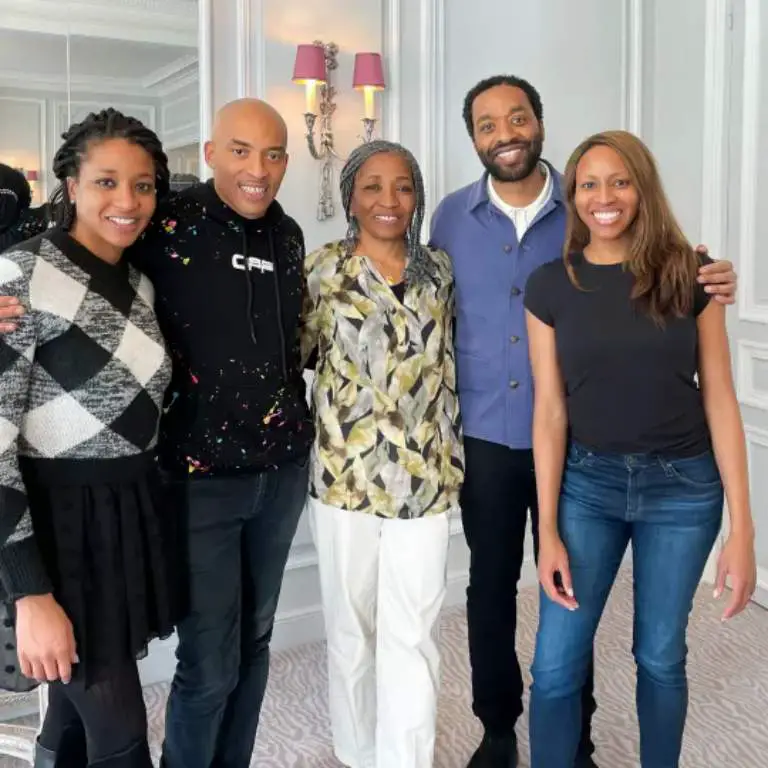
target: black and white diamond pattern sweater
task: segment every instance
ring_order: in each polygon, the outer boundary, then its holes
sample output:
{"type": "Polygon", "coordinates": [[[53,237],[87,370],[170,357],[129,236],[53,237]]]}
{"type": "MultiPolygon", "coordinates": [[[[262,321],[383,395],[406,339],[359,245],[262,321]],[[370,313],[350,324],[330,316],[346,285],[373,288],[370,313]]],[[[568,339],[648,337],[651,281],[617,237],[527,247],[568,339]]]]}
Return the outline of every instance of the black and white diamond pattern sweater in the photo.
{"type": "Polygon", "coordinates": [[[48,577],[36,547],[19,458],[86,460],[121,458],[147,453],[155,447],[163,398],[170,379],[171,366],[153,309],[154,293],[150,281],[124,261],[112,266],[91,253],[62,230],[53,229],[0,255],[0,292],[18,297],[28,310],[14,332],[0,336],[0,579],[6,599],[51,591],[48,577]]]}

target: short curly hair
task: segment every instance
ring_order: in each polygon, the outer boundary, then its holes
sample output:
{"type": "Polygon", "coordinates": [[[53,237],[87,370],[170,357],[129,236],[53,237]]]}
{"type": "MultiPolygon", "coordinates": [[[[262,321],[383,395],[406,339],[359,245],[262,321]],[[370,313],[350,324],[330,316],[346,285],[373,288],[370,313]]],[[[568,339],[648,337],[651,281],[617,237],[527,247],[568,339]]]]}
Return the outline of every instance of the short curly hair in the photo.
{"type": "Polygon", "coordinates": [[[519,88],[525,93],[530,103],[536,119],[541,122],[543,118],[543,108],[540,95],[534,86],[524,79],[513,75],[497,75],[485,79],[476,84],[466,95],[463,106],[463,118],[470,137],[474,139],[474,127],[472,112],[474,101],[479,95],[492,88],[503,85],[519,88]]]}

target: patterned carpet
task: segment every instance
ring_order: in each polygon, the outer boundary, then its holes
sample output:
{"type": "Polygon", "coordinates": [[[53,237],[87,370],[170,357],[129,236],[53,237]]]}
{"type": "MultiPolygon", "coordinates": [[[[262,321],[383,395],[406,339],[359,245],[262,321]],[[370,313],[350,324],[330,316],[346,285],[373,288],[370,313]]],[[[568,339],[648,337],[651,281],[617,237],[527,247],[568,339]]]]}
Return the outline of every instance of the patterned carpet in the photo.
{"type": "MultiPolygon", "coordinates": [[[[768,740],[768,613],[754,605],[730,624],[722,625],[719,619],[722,606],[713,602],[708,589],[702,589],[696,602],[689,635],[690,706],[682,768],[765,768],[768,740]]],[[[324,646],[319,643],[276,654],[252,768],[340,768],[331,751],[325,701],[326,688],[324,646]]],[[[634,669],[630,654],[632,586],[625,572],[615,587],[598,638],[597,663],[597,696],[599,708],[595,718],[596,759],[601,768],[630,768],[638,765],[637,731],[634,710],[634,669]]],[[[441,629],[443,668],[436,768],[463,768],[482,733],[471,714],[464,611],[452,608],[444,613],[441,629]]],[[[527,588],[520,596],[521,613],[519,647],[524,666],[529,666],[536,622],[536,591],[527,588]]],[[[158,754],[163,726],[163,710],[167,686],[157,685],[146,688],[154,755],[158,754]]],[[[523,766],[529,766],[526,724],[518,724],[523,766]]],[[[0,759],[0,767],[18,764],[0,759]]]]}

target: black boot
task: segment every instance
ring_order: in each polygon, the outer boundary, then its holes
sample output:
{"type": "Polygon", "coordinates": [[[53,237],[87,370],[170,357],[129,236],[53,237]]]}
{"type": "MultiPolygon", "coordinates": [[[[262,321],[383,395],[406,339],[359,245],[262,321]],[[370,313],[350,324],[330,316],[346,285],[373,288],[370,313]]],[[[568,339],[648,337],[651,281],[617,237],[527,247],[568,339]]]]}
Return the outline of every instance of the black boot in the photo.
{"type": "Polygon", "coordinates": [[[486,732],[481,743],[468,764],[466,768],[517,768],[518,762],[517,739],[514,733],[507,735],[492,735],[486,732]]]}
{"type": "Polygon", "coordinates": [[[147,739],[143,738],[135,743],[127,749],[93,762],[88,763],[88,768],[154,768],[150,755],[147,739]]]}

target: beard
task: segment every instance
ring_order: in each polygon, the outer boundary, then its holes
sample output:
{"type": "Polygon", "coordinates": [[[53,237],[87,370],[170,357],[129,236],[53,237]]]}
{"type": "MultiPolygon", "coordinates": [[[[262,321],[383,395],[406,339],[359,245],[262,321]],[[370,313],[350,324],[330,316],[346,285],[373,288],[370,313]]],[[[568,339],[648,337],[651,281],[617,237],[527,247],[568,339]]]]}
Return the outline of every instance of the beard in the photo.
{"type": "Polygon", "coordinates": [[[493,179],[502,182],[518,182],[527,178],[537,169],[543,149],[543,137],[539,132],[534,138],[527,142],[516,141],[496,146],[489,150],[478,152],[480,160],[493,179]],[[495,161],[495,157],[498,153],[510,149],[518,149],[522,151],[522,155],[519,160],[512,165],[501,165],[495,161]]]}

